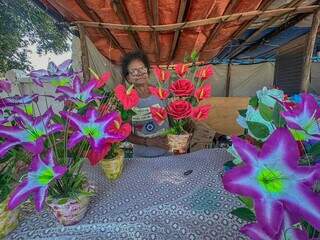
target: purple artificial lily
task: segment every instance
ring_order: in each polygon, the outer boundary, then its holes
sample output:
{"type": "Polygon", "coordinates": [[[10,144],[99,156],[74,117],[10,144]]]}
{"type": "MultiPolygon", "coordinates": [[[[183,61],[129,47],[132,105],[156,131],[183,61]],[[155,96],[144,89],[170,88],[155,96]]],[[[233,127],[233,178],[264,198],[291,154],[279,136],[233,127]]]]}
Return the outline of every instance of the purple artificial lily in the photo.
{"type": "Polygon", "coordinates": [[[93,92],[94,89],[97,83],[98,82],[94,80],[81,87],[81,79],[77,76],[76,76],[73,81],[73,87],[59,87],[56,89],[56,93],[60,93],[64,94],[60,96],[56,99],[61,100],[69,100],[76,104],[78,108],[84,107],[86,104],[99,98],[101,98],[99,96],[94,93],[93,92]]]}
{"type": "Polygon", "coordinates": [[[82,116],[78,114],[70,112],[61,112],[61,115],[69,119],[74,128],[79,129],[73,133],[69,139],[68,148],[71,148],[84,139],[88,139],[90,144],[93,149],[99,151],[105,146],[106,142],[115,141],[123,141],[123,135],[119,133],[110,132],[108,128],[113,125],[115,120],[117,120],[119,116],[117,112],[113,112],[99,118],[99,113],[94,109],[90,109],[86,112],[86,116],[82,116]]]}
{"type": "Polygon", "coordinates": [[[53,62],[49,62],[47,70],[43,69],[32,71],[30,72],[30,76],[34,82],[38,85],[42,87],[44,82],[48,82],[52,85],[56,87],[59,86],[63,86],[70,85],[72,81],[72,80],[76,73],[72,71],[71,63],[72,65],[72,60],[67,60],[58,66],[56,66],[53,62]]]}
{"type": "Polygon", "coordinates": [[[20,96],[18,95],[11,97],[4,98],[0,99],[0,108],[12,107],[14,106],[23,105],[27,105],[33,102],[37,102],[38,100],[39,95],[37,94],[33,94],[32,96],[28,95],[20,96]]]}
{"type": "Polygon", "coordinates": [[[268,235],[263,228],[260,223],[254,223],[248,224],[241,228],[240,231],[241,232],[249,237],[254,240],[288,240],[286,239],[295,240],[308,240],[308,236],[306,232],[302,230],[295,227],[294,228],[294,224],[298,223],[301,219],[300,220],[297,216],[291,215],[286,212],[285,211],[283,222],[281,226],[280,230],[276,235],[272,236],[268,235]]]}
{"type": "Polygon", "coordinates": [[[30,166],[28,174],[25,180],[18,186],[10,197],[8,204],[8,209],[12,210],[26,200],[29,196],[29,195],[33,194],[33,198],[35,203],[36,210],[39,211],[43,208],[44,202],[47,194],[48,188],[48,184],[53,180],[62,177],[67,170],[67,168],[59,165],[55,165],[53,158],[53,154],[51,150],[44,160],[41,159],[40,155],[36,155],[33,159],[30,166]]]}
{"type": "Polygon", "coordinates": [[[14,108],[13,112],[17,113],[17,126],[0,126],[0,136],[6,138],[6,141],[0,145],[0,156],[4,156],[8,150],[15,146],[20,144],[27,149],[27,150],[36,154],[42,152],[44,143],[45,135],[50,134],[63,130],[63,126],[60,124],[50,124],[51,119],[54,114],[52,109],[50,108],[41,116],[35,118],[27,114],[20,109],[14,108]]]}
{"type": "Polygon", "coordinates": [[[320,108],[316,100],[312,95],[308,94],[301,94],[301,102],[296,105],[293,109],[287,109],[283,112],[281,114],[287,123],[288,128],[291,130],[296,140],[303,140],[303,141],[311,139],[320,139],[320,128],[319,124],[320,114],[320,108]]]}
{"type": "Polygon", "coordinates": [[[0,93],[4,91],[4,92],[9,93],[11,92],[11,85],[12,85],[10,81],[6,79],[4,80],[0,80],[0,93]]]}
{"type": "Polygon", "coordinates": [[[279,128],[269,137],[260,150],[247,142],[236,137],[233,138],[233,146],[244,163],[240,166],[232,169],[225,174],[223,178],[223,183],[226,190],[244,196],[250,197],[254,199],[255,212],[257,217],[257,221],[266,233],[270,236],[274,237],[281,230],[281,226],[284,220],[284,215],[285,209],[291,212],[295,212],[298,216],[312,224],[316,228],[320,229],[320,196],[311,190],[316,180],[320,178],[320,165],[308,166],[299,166],[299,147],[288,129],[279,128]]]}

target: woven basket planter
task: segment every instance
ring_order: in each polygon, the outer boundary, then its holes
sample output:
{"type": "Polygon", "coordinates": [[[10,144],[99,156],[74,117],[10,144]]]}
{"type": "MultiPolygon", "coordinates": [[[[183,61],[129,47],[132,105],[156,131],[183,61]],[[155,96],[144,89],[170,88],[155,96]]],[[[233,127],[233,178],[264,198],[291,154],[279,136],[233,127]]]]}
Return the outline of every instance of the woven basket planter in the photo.
{"type": "Polygon", "coordinates": [[[183,154],[187,152],[189,147],[189,145],[191,138],[192,134],[190,133],[185,133],[187,134],[176,135],[168,134],[167,138],[168,136],[169,151],[175,154],[183,154]]]}
{"type": "Polygon", "coordinates": [[[124,158],[124,152],[122,149],[118,149],[120,150],[117,150],[117,155],[113,158],[109,159],[105,159],[100,162],[102,168],[104,172],[107,179],[111,180],[115,180],[119,178],[121,176],[123,168],[124,158]]]}
{"type": "Polygon", "coordinates": [[[7,198],[7,199],[0,203],[0,239],[4,238],[6,236],[12,231],[16,228],[19,223],[19,218],[20,208],[18,207],[11,211],[7,209],[7,206],[9,198],[7,198]]]}

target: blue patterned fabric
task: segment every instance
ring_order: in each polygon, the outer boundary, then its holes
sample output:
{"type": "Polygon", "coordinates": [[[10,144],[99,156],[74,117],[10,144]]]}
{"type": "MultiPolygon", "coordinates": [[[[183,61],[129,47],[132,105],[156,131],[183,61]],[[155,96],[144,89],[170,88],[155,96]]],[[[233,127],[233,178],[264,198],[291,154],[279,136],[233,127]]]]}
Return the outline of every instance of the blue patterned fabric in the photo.
{"type": "Polygon", "coordinates": [[[223,163],[232,159],[224,149],[210,149],[184,155],[158,158],[142,158],[126,159],[122,177],[117,182],[108,182],[105,178],[101,169],[86,166],[87,175],[97,185],[97,193],[91,200],[89,209],[84,219],[77,225],[65,227],[59,224],[54,218],[53,214],[45,210],[37,214],[30,205],[24,207],[19,227],[9,235],[8,239],[125,239],[158,239],[162,240],[181,239],[185,240],[200,239],[219,239],[223,240],[236,239],[247,239],[238,232],[243,222],[230,214],[231,210],[242,205],[237,199],[222,188],[221,175],[223,171],[223,163]]]}

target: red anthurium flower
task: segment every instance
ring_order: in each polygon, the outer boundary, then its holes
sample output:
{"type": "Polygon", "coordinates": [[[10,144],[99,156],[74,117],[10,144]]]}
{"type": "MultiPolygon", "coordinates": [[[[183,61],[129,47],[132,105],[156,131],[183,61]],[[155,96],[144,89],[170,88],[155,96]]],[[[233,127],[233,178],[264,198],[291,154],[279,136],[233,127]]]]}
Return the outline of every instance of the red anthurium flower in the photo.
{"type": "Polygon", "coordinates": [[[191,95],[194,90],[194,86],[190,80],[186,79],[180,79],[171,84],[169,89],[175,96],[180,97],[186,97],[191,95]]]}
{"type": "Polygon", "coordinates": [[[171,102],[167,108],[167,111],[168,115],[172,116],[175,120],[183,119],[188,117],[191,115],[192,111],[192,105],[188,101],[182,100],[176,100],[172,102],[171,102]]]}
{"type": "Polygon", "coordinates": [[[206,66],[201,68],[196,72],[195,77],[196,77],[203,81],[204,80],[208,79],[210,77],[214,74],[214,70],[213,70],[212,66],[208,65],[206,66]]]}
{"type": "Polygon", "coordinates": [[[166,71],[162,69],[157,66],[154,66],[153,69],[153,71],[155,75],[159,81],[164,83],[165,82],[168,80],[169,80],[170,76],[170,72],[168,71],[166,71]]]}
{"type": "Polygon", "coordinates": [[[106,72],[98,79],[97,80],[96,88],[100,88],[102,87],[107,83],[111,76],[111,72],[106,72]]]}
{"type": "Polygon", "coordinates": [[[105,143],[103,147],[100,149],[99,150],[95,149],[91,149],[88,153],[87,157],[89,160],[90,164],[94,166],[95,165],[105,158],[109,152],[111,148],[111,143],[105,143]]]}
{"type": "Polygon", "coordinates": [[[181,64],[176,64],[175,67],[175,72],[181,77],[183,77],[184,76],[186,72],[188,72],[189,69],[187,65],[180,63],[181,64]]]}
{"type": "Polygon", "coordinates": [[[121,84],[118,84],[114,90],[116,96],[119,101],[120,101],[126,111],[127,110],[131,109],[134,107],[138,105],[140,99],[139,98],[137,91],[134,89],[132,84],[127,90],[125,86],[121,84]]]}
{"type": "Polygon", "coordinates": [[[211,96],[211,85],[209,84],[208,84],[204,85],[204,86],[197,89],[196,90],[194,94],[194,95],[198,101],[200,101],[207,98],[211,96]]]}
{"type": "Polygon", "coordinates": [[[192,119],[197,120],[195,121],[199,121],[204,120],[208,118],[209,112],[211,108],[211,107],[210,103],[209,105],[205,105],[193,108],[192,113],[192,119]]]}
{"type": "MultiPolygon", "coordinates": [[[[122,141],[127,138],[130,134],[132,129],[130,124],[128,123],[123,123],[121,118],[120,116],[115,120],[114,120],[113,124],[110,125],[108,129],[109,132],[116,134],[121,134],[123,137],[122,141]]],[[[118,141],[107,141],[110,142],[120,142],[118,141]]]]}
{"type": "Polygon", "coordinates": [[[157,88],[153,86],[150,86],[149,89],[152,95],[156,96],[157,97],[162,100],[163,100],[167,99],[169,95],[169,91],[162,88],[157,88]]]}
{"type": "Polygon", "coordinates": [[[154,120],[159,126],[162,125],[167,118],[167,113],[165,109],[166,108],[158,107],[150,107],[150,110],[152,117],[154,120]]]}

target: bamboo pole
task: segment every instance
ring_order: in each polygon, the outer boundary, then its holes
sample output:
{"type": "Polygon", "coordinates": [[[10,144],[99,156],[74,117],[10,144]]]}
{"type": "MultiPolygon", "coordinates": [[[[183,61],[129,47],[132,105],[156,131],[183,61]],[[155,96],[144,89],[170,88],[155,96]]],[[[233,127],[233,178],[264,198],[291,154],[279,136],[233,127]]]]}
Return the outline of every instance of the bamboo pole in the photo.
{"type": "Polygon", "coordinates": [[[302,91],[307,92],[309,88],[310,82],[310,75],[312,59],[313,52],[319,26],[320,22],[320,8],[319,8],[314,12],[312,24],[308,39],[304,64],[303,71],[302,79],[301,88],[302,91]]]}
{"type": "Polygon", "coordinates": [[[89,59],[87,46],[86,41],[86,37],[84,25],[78,24],[78,28],[80,36],[81,55],[82,67],[84,82],[88,82],[90,78],[89,65],[89,59]]]}
{"type": "Polygon", "coordinates": [[[320,5],[312,5],[294,8],[296,7],[277,9],[263,11],[257,10],[248,12],[238,13],[205,19],[198,20],[179,23],[170,24],[162,25],[151,25],[153,26],[145,25],[130,25],[124,24],[106,23],[100,22],[80,21],[76,21],[72,24],[82,24],[87,27],[108,28],[106,29],[115,30],[134,31],[151,32],[155,31],[160,32],[169,32],[176,31],[181,29],[199,27],[199,26],[210,25],[222,22],[240,21],[244,21],[249,20],[257,16],[265,18],[270,17],[280,16],[287,13],[295,13],[293,14],[302,13],[306,13],[311,12],[317,9],[320,5]]]}
{"type": "Polygon", "coordinates": [[[226,87],[226,92],[225,96],[228,97],[229,97],[230,93],[230,89],[231,77],[231,64],[229,63],[227,67],[227,72],[226,87]]]}

